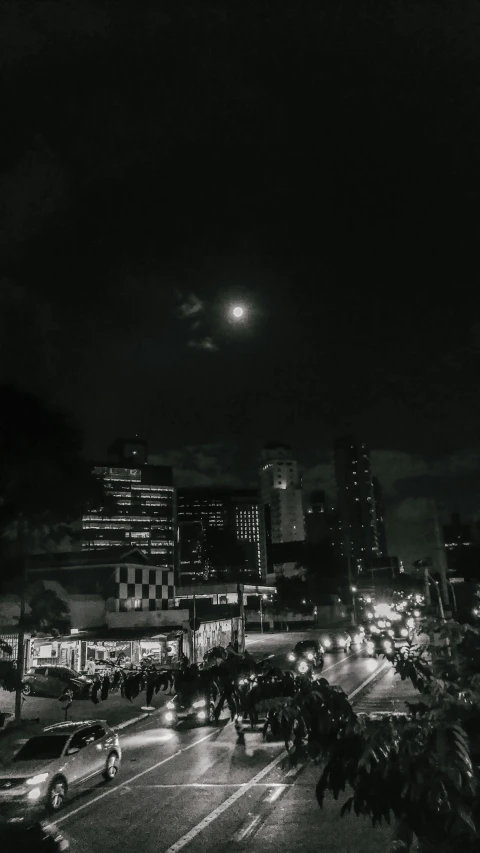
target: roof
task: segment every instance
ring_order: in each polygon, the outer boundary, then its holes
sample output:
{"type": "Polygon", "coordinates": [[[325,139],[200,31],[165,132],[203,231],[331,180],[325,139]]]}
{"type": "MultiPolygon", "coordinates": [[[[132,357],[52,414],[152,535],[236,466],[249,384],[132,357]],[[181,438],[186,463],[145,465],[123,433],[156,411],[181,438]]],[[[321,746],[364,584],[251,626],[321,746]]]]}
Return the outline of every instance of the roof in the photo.
{"type": "Polygon", "coordinates": [[[127,564],[155,565],[152,559],[144,552],[137,548],[127,549],[119,547],[95,551],[60,552],[54,553],[33,555],[29,562],[29,572],[38,570],[60,568],[91,568],[95,566],[114,566],[120,563],[127,564]]]}
{"type": "Polygon", "coordinates": [[[107,725],[106,720],[94,720],[71,721],[53,724],[44,728],[42,732],[50,732],[62,734],[69,734],[86,725],[90,725],[96,723],[102,723],[107,725]]]}

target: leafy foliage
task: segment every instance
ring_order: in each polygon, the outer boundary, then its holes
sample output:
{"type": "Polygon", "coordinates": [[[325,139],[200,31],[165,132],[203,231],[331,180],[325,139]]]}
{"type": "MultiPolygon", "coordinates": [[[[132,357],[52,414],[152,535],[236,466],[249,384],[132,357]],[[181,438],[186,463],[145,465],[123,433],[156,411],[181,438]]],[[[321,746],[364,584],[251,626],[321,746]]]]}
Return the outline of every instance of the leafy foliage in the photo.
{"type": "Polygon", "coordinates": [[[37,632],[48,633],[53,635],[66,633],[70,628],[71,624],[69,606],[57,594],[54,590],[46,588],[43,584],[39,584],[33,590],[29,600],[30,613],[25,616],[25,627],[34,633],[37,632]]]}

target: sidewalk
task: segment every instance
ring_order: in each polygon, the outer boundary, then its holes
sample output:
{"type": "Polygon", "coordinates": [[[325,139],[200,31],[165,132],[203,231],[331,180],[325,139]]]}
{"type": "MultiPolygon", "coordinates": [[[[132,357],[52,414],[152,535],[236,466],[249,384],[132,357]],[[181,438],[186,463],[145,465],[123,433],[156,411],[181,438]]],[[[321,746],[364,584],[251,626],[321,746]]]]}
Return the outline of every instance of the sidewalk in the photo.
{"type": "MultiPolygon", "coordinates": [[[[3,729],[0,729],[0,761],[6,761],[20,746],[28,738],[40,732],[45,726],[64,721],[65,715],[60,703],[57,699],[30,697],[24,698],[22,709],[22,722],[17,728],[13,722],[14,716],[15,694],[0,689],[0,713],[10,714],[3,729]]],[[[106,700],[95,705],[90,699],[74,701],[68,712],[68,720],[78,721],[85,720],[106,720],[109,725],[116,729],[122,729],[144,719],[154,712],[141,711],[146,702],[145,691],[131,702],[121,696],[120,692],[110,693],[106,700]]],[[[152,707],[156,710],[162,708],[171,696],[160,690],[152,699],[152,707]]]]}
{"type": "Polygon", "coordinates": [[[402,681],[393,668],[389,667],[373,684],[370,689],[366,689],[365,693],[359,695],[358,700],[354,702],[355,711],[364,713],[377,712],[407,712],[407,701],[418,701],[420,693],[415,690],[410,680],[402,681]]]}

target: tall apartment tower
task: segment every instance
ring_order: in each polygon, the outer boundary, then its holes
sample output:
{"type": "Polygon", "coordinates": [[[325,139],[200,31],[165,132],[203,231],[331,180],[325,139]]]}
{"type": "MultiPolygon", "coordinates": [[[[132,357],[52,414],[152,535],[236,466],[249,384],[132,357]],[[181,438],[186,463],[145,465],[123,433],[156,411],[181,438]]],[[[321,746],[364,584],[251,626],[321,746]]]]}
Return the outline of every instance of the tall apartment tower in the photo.
{"type": "Polygon", "coordinates": [[[364,443],[360,443],[350,435],[336,441],[334,447],[335,470],[338,495],[338,507],[340,527],[342,556],[349,558],[352,571],[360,571],[371,559],[380,556],[380,547],[374,479],[372,475],[368,449],[364,443]]]}
{"type": "MultiPolygon", "coordinates": [[[[267,546],[305,541],[305,529],[301,481],[298,469],[298,462],[293,458],[292,449],[287,445],[271,443],[265,447],[261,455],[260,483],[261,501],[264,509],[267,546]]],[[[275,565],[275,572],[291,573],[293,567],[289,563],[275,565]]]]}

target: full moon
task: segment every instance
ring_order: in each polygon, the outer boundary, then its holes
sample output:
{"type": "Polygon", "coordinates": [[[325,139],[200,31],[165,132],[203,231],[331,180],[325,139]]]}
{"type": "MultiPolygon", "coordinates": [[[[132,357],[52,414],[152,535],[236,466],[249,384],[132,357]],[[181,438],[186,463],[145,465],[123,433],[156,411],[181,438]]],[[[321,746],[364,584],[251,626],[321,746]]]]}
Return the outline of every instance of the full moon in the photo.
{"type": "Polygon", "coordinates": [[[241,306],[235,306],[232,311],[234,317],[238,319],[241,318],[244,314],[244,308],[241,306]]]}

